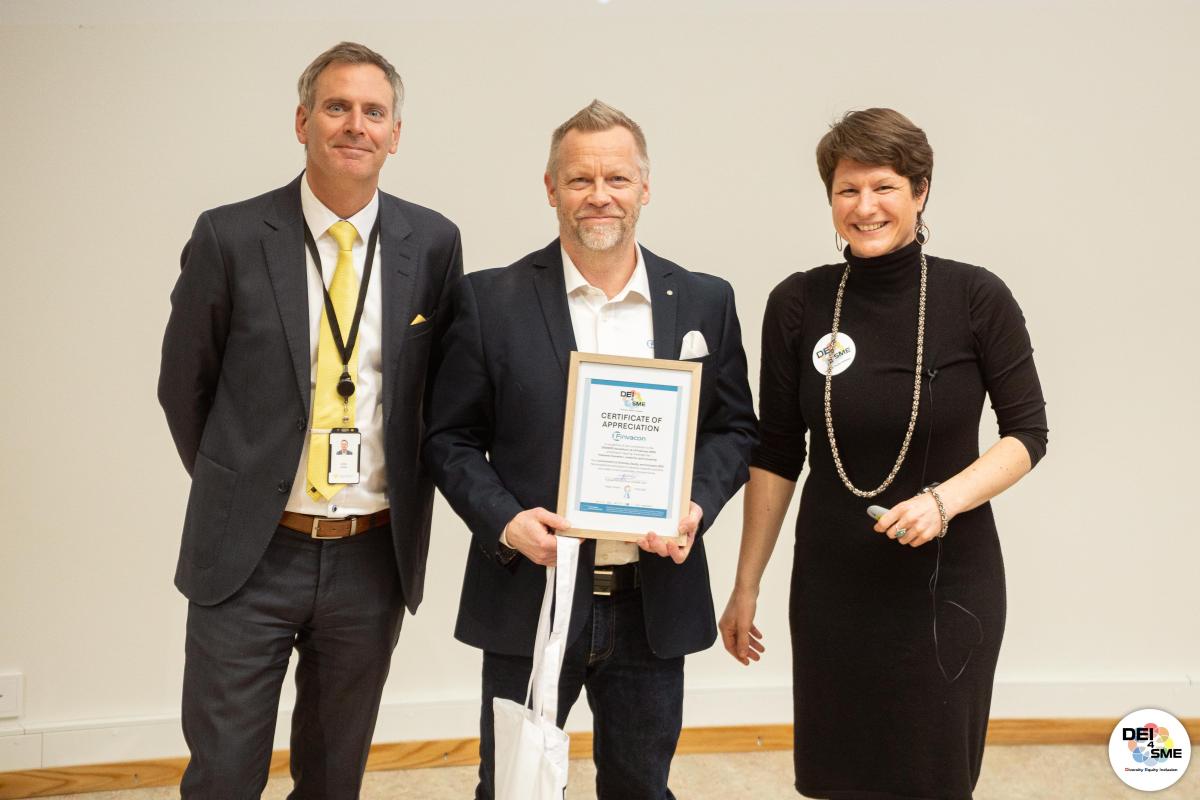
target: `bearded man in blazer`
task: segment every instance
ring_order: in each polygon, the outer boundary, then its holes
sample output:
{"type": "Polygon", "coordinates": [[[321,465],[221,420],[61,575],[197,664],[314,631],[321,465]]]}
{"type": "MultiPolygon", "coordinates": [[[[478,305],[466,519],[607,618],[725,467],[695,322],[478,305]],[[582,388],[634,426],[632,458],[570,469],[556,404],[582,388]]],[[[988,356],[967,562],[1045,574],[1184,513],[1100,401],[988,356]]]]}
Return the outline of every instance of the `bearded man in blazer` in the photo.
{"type": "Polygon", "coordinates": [[[506,268],[470,273],[456,288],[444,359],[433,394],[424,455],[439,487],[472,532],[455,636],[484,651],[479,799],[494,793],[493,697],[524,700],[547,566],[556,560],[555,531],[568,531],[570,522],[551,512],[557,497],[569,354],[571,350],[668,359],[695,357],[703,362],[691,507],[678,532],[688,537],[684,546],[652,534],[638,544],[586,541],[581,550],[560,689],[559,726],[584,687],[593,713],[599,800],[672,797],[666,779],[681,727],[684,655],[710,647],[717,634],[702,536],[726,502],[748,478],[747,461],[757,430],[733,294],[727,281],[686,270],[637,245],[635,234],[640,208],[650,200],[645,139],[638,125],[619,111],[596,100],[554,131],[545,183],[549,204],[557,209],[560,238],[506,268]]]}
{"type": "Polygon", "coordinates": [[[192,757],[181,784],[184,798],[258,798],[267,779],[280,690],[293,647],[299,653],[291,742],[292,798],[357,798],[382,692],[405,608],[415,613],[422,597],[432,504],[432,480],[421,464],[422,412],[447,314],[438,313],[463,271],[458,229],[440,214],[377,191],[380,168],[398,146],[403,85],[391,63],[363,45],[343,42],[319,56],[301,75],[295,131],[306,152],[306,171],[287,186],[252,199],[202,213],[186,245],[164,340],[158,393],[178,452],[192,479],[175,582],[189,602],[182,724],[192,757]],[[320,404],[335,403],[345,429],[359,432],[357,481],[330,484],[328,453],[334,427],[320,404]],[[338,388],[348,376],[355,390],[344,402],[338,388]],[[343,311],[326,298],[341,291],[343,311]],[[331,381],[317,364],[334,364],[331,381]],[[362,316],[353,345],[353,319],[362,316]],[[333,343],[338,328],[346,349],[333,343]]]}

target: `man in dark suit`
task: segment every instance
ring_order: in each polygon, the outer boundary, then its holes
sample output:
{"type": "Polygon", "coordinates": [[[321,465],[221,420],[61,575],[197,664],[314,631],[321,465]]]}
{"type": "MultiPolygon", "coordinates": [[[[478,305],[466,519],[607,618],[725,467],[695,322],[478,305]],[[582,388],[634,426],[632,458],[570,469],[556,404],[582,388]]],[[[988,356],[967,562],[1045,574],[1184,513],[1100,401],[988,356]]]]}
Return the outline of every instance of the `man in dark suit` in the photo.
{"type": "Polygon", "coordinates": [[[289,185],[256,198],[204,212],[185,248],[164,341],[158,393],[180,456],[192,480],[175,583],[189,601],[182,723],[192,756],[180,787],[184,798],[258,798],[267,778],[280,689],[293,647],[299,652],[291,740],[292,798],[357,798],[383,689],[406,605],[414,613],[422,598],[432,501],[432,481],[421,465],[422,409],[447,315],[437,313],[462,273],[458,228],[439,214],[376,190],[380,168],[398,144],[403,86],[391,63],[362,45],[341,43],[315,59],[300,78],[296,133],[306,152],[306,171],[289,185]],[[360,433],[357,476],[330,472],[330,445],[347,432],[360,433]]]}
{"type": "Polygon", "coordinates": [[[456,288],[443,365],[434,389],[424,455],[439,487],[472,532],[455,637],[484,650],[479,798],[494,796],[493,698],[524,699],[545,579],[544,566],[555,562],[555,532],[568,530],[569,522],[548,510],[556,504],[570,350],[670,359],[695,357],[703,362],[691,508],[679,528],[686,545],[652,534],[637,545],[588,541],[582,548],[560,688],[559,725],[585,686],[594,717],[597,792],[600,800],[672,797],[666,779],[681,727],[684,655],[712,646],[716,630],[702,535],[748,476],[747,460],[755,435],[755,420],[732,289],[724,280],[688,271],[638,246],[634,235],[640,208],[650,200],[645,139],[636,123],[617,110],[595,100],[554,133],[545,181],[549,204],[557,209],[560,239],[505,268],[471,273],[456,288]]]}

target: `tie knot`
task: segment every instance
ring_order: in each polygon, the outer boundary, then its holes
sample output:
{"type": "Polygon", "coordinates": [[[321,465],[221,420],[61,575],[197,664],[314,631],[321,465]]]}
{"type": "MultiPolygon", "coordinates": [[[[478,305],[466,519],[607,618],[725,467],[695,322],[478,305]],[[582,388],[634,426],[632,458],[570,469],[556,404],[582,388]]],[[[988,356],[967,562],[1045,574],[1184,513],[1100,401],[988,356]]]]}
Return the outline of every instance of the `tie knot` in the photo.
{"type": "Polygon", "coordinates": [[[357,236],[357,232],[354,226],[346,220],[340,220],[329,227],[328,233],[337,243],[340,251],[350,251],[357,236]]]}

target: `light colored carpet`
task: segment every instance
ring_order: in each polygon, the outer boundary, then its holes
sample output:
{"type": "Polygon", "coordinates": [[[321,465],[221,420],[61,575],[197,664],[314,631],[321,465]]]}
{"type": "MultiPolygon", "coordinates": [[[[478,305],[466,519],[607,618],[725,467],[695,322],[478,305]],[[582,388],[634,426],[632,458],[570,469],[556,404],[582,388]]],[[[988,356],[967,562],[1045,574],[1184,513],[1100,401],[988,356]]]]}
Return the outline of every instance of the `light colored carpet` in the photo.
{"type": "MultiPolygon", "coordinates": [[[[982,772],[974,800],[1122,800],[1152,796],[1123,786],[1111,770],[1104,746],[997,746],[987,749],[982,772]]],[[[671,778],[672,791],[682,800],[730,800],[741,797],[756,800],[794,800],[799,797],[794,790],[791,751],[679,756],[674,761],[671,778]]],[[[452,767],[367,773],[361,797],[365,800],[467,800],[473,796],[475,767],[452,767]]],[[[179,796],[175,788],[160,788],[76,795],[55,800],[168,800],[179,796]]],[[[595,800],[593,765],[588,761],[572,761],[567,800],[595,800]]],[[[1152,795],[1155,800],[1200,800],[1200,767],[1194,767],[1174,787],[1152,795]]],[[[263,795],[264,800],[284,800],[290,788],[289,778],[272,779],[263,795]]]]}

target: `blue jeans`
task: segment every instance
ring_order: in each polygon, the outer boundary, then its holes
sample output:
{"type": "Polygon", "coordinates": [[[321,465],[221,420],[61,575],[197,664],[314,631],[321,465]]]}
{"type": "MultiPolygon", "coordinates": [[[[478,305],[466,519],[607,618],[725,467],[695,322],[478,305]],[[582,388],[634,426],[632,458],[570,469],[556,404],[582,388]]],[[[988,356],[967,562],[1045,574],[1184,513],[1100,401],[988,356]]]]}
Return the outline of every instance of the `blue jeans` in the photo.
{"type": "MultiPolygon", "coordinates": [[[[646,638],[640,589],[609,596],[594,596],[591,615],[578,639],[566,651],[559,689],[558,726],[563,726],[573,704],[584,687],[593,716],[593,758],[597,769],[596,790],[598,800],[675,800],[667,785],[670,766],[682,725],[683,676],[684,657],[661,659],[652,653],[646,638]]],[[[499,697],[521,702],[525,697],[533,658],[485,652],[483,659],[479,785],[474,796],[479,800],[491,800],[494,796],[494,738],[492,697],[499,697]]]]}

